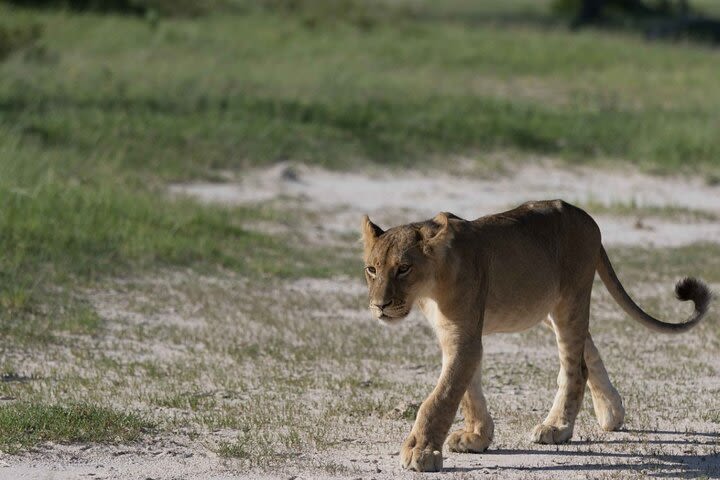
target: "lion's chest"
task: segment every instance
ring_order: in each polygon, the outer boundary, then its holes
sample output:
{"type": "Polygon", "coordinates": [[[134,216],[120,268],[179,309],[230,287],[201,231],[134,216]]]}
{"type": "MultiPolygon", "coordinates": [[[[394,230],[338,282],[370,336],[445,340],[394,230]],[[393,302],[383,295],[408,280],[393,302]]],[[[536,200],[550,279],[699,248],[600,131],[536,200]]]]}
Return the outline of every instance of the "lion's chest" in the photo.
{"type": "Polygon", "coordinates": [[[521,305],[498,310],[486,309],[483,328],[483,335],[495,333],[512,333],[525,330],[534,326],[546,319],[553,306],[553,302],[549,301],[537,303],[531,306],[521,305]]]}
{"type": "MultiPolygon", "coordinates": [[[[520,302],[513,304],[496,305],[491,302],[486,306],[483,325],[483,335],[495,333],[509,333],[522,331],[532,327],[546,319],[553,306],[554,301],[551,295],[546,298],[539,298],[530,304],[524,304],[520,302]]],[[[435,300],[425,298],[418,302],[422,312],[436,332],[451,321],[443,315],[435,300]]]]}

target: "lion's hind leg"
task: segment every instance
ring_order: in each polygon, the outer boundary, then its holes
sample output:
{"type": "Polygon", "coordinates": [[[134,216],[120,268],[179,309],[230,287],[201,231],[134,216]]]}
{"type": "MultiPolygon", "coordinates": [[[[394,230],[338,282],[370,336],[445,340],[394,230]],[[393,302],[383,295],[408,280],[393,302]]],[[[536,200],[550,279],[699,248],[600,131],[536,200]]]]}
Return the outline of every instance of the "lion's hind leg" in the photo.
{"type": "Polygon", "coordinates": [[[610,431],[617,430],[623,424],[625,412],[621,397],[610,381],[609,377],[598,351],[589,333],[588,334],[585,344],[584,356],[588,371],[588,383],[592,397],[595,414],[599,424],[603,430],[610,431]]]}
{"type": "Polygon", "coordinates": [[[588,331],[591,284],[589,281],[589,286],[571,298],[561,300],[552,313],[552,325],[556,335],[560,361],[560,370],[557,381],[558,389],[552,408],[544,421],[533,429],[531,437],[535,443],[554,444],[568,442],[572,436],[576,417],[581,407],[588,374],[588,370],[584,359],[584,349],[588,331]]]}
{"type": "Polygon", "coordinates": [[[480,453],[485,451],[491,443],[494,433],[494,423],[487,408],[486,400],[482,391],[481,380],[481,365],[479,364],[467,389],[461,401],[461,405],[465,421],[465,429],[455,431],[448,437],[447,444],[451,451],[463,453],[480,453]]]}

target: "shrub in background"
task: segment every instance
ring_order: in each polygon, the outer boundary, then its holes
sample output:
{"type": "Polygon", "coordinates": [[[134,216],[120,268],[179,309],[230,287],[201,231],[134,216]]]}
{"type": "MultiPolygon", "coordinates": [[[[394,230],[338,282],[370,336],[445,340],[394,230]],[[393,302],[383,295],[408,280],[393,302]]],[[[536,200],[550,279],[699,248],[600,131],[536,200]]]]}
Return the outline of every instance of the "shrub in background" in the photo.
{"type": "Polygon", "coordinates": [[[217,0],[200,0],[196,1],[190,0],[0,0],[2,2],[20,7],[31,8],[47,8],[64,9],[76,11],[89,11],[109,13],[120,13],[134,15],[140,15],[157,14],[171,16],[192,16],[206,13],[223,3],[217,0]]]}
{"type": "Polygon", "coordinates": [[[0,24],[0,62],[16,51],[35,45],[42,35],[42,26],[34,23],[32,24],[11,27],[5,26],[0,24]]]}

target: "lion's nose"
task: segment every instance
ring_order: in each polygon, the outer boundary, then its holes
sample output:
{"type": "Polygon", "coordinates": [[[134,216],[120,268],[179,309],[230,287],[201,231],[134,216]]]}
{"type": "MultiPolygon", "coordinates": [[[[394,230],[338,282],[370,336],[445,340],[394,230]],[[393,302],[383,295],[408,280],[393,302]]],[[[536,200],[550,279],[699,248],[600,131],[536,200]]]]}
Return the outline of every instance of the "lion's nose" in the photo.
{"type": "Polygon", "coordinates": [[[382,302],[378,303],[379,302],[374,302],[373,305],[377,308],[382,311],[383,310],[387,307],[388,307],[394,302],[391,300],[383,304],[382,302]]]}

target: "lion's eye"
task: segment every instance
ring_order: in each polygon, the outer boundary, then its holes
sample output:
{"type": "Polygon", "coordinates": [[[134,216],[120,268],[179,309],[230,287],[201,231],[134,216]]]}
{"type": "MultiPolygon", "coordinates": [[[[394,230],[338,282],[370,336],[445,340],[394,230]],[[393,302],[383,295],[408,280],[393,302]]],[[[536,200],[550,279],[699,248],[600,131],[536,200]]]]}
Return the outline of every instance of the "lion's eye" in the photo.
{"type": "Polygon", "coordinates": [[[411,266],[409,265],[400,265],[398,268],[397,272],[399,276],[407,274],[411,269],[411,266]]]}
{"type": "Polygon", "coordinates": [[[375,267],[371,266],[367,266],[365,270],[370,276],[374,278],[376,274],[376,271],[375,267]]]}

